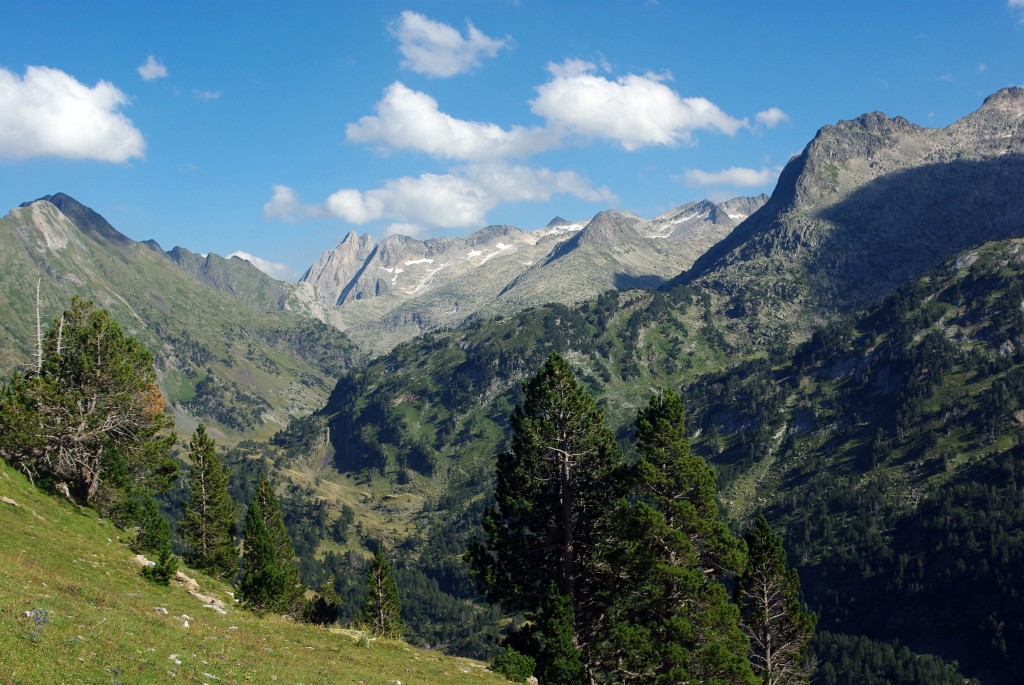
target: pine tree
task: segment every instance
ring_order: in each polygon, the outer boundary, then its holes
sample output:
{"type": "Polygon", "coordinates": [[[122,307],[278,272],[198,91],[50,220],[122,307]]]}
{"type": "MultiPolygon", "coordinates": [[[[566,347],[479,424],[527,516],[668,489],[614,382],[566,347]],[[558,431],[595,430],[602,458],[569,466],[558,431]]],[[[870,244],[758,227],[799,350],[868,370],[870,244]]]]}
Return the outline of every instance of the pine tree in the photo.
{"type": "Polygon", "coordinates": [[[584,672],[582,654],[576,644],[575,633],[575,623],[572,604],[570,598],[558,589],[557,585],[553,582],[537,619],[536,639],[540,642],[538,650],[536,671],[545,685],[576,685],[584,681],[584,672]]]}
{"type": "Polygon", "coordinates": [[[289,534],[284,524],[278,500],[268,479],[264,475],[258,482],[253,501],[259,503],[266,529],[271,541],[276,558],[282,562],[282,566],[293,569],[296,581],[298,577],[298,570],[293,566],[296,558],[293,545],[289,534]]]}
{"type": "Polygon", "coordinates": [[[684,410],[678,395],[668,390],[657,393],[637,416],[636,425],[639,459],[634,472],[635,500],[622,502],[616,519],[621,523],[610,562],[620,570],[620,584],[604,654],[621,682],[666,683],[686,682],[749,683],[754,681],[747,657],[748,643],[739,625],[739,614],[722,583],[723,577],[740,572],[744,562],[743,546],[718,517],[715,474],[701,458],[692,454],[685,433],[684,410]]]}
{"type": "Polygon", "coordinates": [[[93,304],[75,296],[70,307],[51,328],[42,341],[41,363],[27,375],[13,379],[0,395],[0,455],[34,479],[43,479],[83,504],[97,506],[105,514],[128,501],[136,488],[151,492],[166,491],[176,474],[176,465],[170,454],[173,420],[163,412],[165,401],[157,386],[152,355],[133,338],[127,335],[105,310],[93,309],[93,304]],[[115,459],[120,461],[125,478],[114,489],[106,479],[115,459]]]}
{"type": "Polygon", "coordinates": [[[153,552],[159,553],[170,540],[170,527],[160,510],[156,500],[149,493],[140,493],[133,500],[130,507],[134,513],[134,523],[136,527],[135,537],[131,544],[132,549],[141,553],[153,552]]]}
{"type": "Polygon", "coordinates": [[[206,432],[204,424],[200,424],[194,433],[190,446],[190,456],[193,466],[190,479],[188,499],[185,504],[180,528],[183,539],[190,549],[187,559],[193,566],[223,577],[231,576],[236,572],[238,556],[234,540],[237,507],[228,494],[228,474],[216,454],[215,443],[206,432]]]}
{"type": "Polygon", "coordinates": [[[613,503],[624,493],[619,448],[592,399],[576,381],[565,360],[553,353],[542,369],[524,385],[524,401],[512,414],[511,451],[498,457],[495,504],[486,511],[483,524],[485,539],[472,545],[466,555],[487,598],[511,612],[524,612],[528,619],[536,620],[546,605],[552,582],[565,595],[572,620],[569,641],[581,653],[585,671],[592,671],[590,646],[597,636],[607,600],[607,579],[603,566],[603,554],[612,533],[610,515],[613,503]]]}
{"type": "Polygon", "coordinates": [[[155,499],[149,493],[136,497],[131,508],[135,511],[137,530],[135,538],[131,546],[135,551],[157,553],[157,560],[153,565],[144,567],[141,572],[144,577],[153,582],[167,586],[178,567],[178,561],[172,550],[170,538],[170,526],[160,511],[155,499]]]}
{"type": "Polygon", "coordinates": [[[273,544],[266,528],[259,502],[254,500],[247,510],[244,535],[242,561],[242,575],[239,588],[240,601],[247,608],[261,614],[280,608],[280,599],[285,593],[285,580],[277,560],[273,544]]]}
{"type": "Polygon", "coordinates": [[[173,578],[178,566],[178,561],[172,550],[169,538],[161,545],[158,555],[157,562],[151,566],[144,567],[141,572],[143,576],[152,582],[163,585],[169,585],[171,578],[173,578]]]}
{"type": "Polygon", "coordinates": [[[269,482],[264,476],[260,481],[246,515],[240,588],[241,600],[246,607],[261,613],[272,611],[294,613],[301,604],[303,589],[298,582],[298,570],[294,563],[295,553],[282,521],[277,501],[269,482]]]}
{"type": "Polygon", "coordinates": [[[796,570],[788,567],[781,536],[774,532],[764,517],[760,515],[754,525],[745,535],[749,558],[745,570],[739,580],[735,593],[742,615],[744,626],[750,637],[750,658],[755,670],[765,685],[796,685],[810,682],[804,663],[806,650],[814,633],[817,617],[802,606],[799,580],[796,570]]]}
{"type": "Polygon", "coordinates": [[[390,566],[384,554],[383,546],[379,544],[367,575],[368,596],[359,617],[360,622],[366,625],[370,633],[382,637],[397,639],[401,638],[404,628],[400,614],[401,609],[397,586],[390,566]]]}

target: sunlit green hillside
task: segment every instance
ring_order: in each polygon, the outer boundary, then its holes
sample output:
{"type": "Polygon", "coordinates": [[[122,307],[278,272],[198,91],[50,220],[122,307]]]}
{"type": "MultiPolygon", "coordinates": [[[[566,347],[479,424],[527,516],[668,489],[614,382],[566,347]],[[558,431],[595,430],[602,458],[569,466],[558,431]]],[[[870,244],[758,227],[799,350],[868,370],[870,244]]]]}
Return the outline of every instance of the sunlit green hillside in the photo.
{"type": "Polygon", "coordinates": [[[0,683],[48,684],[231,683],[474,683],[505,682],[478,663],[412,648],[400,642],[359,640],[357,632],[308,626],[280,617],[259,618],[235,607],[227,585],[187,571],[197,579],[206,598],[196,598],[183,585],[157,586],[143,579],[124,540],[127,534],[88,511],[44,495],[4,463],[0,463],[0,606],[0,683]],[[226,602],[226,614],[204,606],[210,597],[226,602]]]}

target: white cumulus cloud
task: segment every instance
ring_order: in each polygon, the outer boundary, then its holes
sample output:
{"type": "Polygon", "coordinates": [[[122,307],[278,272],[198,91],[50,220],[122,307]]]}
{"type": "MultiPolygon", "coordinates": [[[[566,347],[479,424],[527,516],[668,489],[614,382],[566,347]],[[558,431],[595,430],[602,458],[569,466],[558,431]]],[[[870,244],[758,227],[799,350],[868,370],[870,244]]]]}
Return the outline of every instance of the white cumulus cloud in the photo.
{"type": "Polygon", "coordinates": [[[688,170],[685,174],[686,183],[693,186],[701,186],[724,185],[738,187],[753,187],[764,186],[775,182],[781,171],[781,167],[755,169],[740,167],[732,167],[727,169],[712,172],[695,169],[688,170]]]}
{"type": "Polygon", "coordinates": [[[475,122],[457,119],[440,111],[436,100],[428,94],[410,89],[400,82],[395,82],[386,89],[381,100],[375,105],[376,115],[363,117],[357,122],[346,126],[346,137],[350,142],[376,144],[392,149],[413,150],[437,157],[464,160],[480,160],[528,156],[557,144],[557,138],[548,131],[539,128],[527,129],[518,125],[506,130],[496,124],[475,122]]]}
{"type": "Polygon", "coordinates": [[[314,205],[307,205],[301,203],[297,194],[292,188],[282,185],[274,185],[272,199],[263,206],[263,217],[268,220],[280,219],[289,222],[295,222],[302,219],[313,218],[326,215],[324,208],[314,205]]]}
{"type": "Polygon", "coordinates": [[[756,122],[768,128],[773,128],[781,122],[789,120],[790,117],[782,110],[776,107],[772,107],[768,109],[757,113],[755,117],[756,122]]]}
{"type": "Polygon", "coordinates": [[[146,62],[142,65],[138,67],[137,71],[142,78],[147,81],[151,81],[157,79],[168,77],[168,70],[166,66],[152,55],[149,55],[146,62]]]}
{"type": "Polygon", "coordinates": [[[571,195],[587,201],[596,202],[615,202],[618,198],[607,188],[595,188],[584,178],[572,171],[555,171],[545,168],[540,168],[498,162],[470,164],[461,171],[489,195],[502,202],[512,202],[525,201],[537,202],[546,201],[558,194],[571,195]]]}
{"type": "Polygon", "coordinates": [[[445,78],[466,72],[480,64],[482,58],[494,56],[511,42],[509,38],[497,39],[487,36],[467,21],[467,31],[465,37],[456,29],[446,24],[435,21],[413,11],[405,11],[389,28],[391,35],[399,41],[399,50],[403,57],[401,66],[415,72],[431,76],[445,78]]]}
{"type": "Polygon", "coordinates": [[[334,192],[325,203],[326,210],[329,214],[343,218],[351,223],[362,224],[382,218],[385,210],[385,201],[391,193],[387,189],[371,191],[365,194],[357,189],[345,189],[334,192]]]}
{"type": "Polygon", "coordinates": [[[497,200],[466,178],[450,174],[422,174],[417,177],[404,177],[390,180],[382,187],[363,192],[351,189],[339,190],[327,199],[326,206],[329,212],[352,223],[359,224],[383,218],[393,219],[401,222],[431,225],[443,228],[464,228],[480,224],[487,211],[496,205],[497,200]]]}
{"type": "MultiPolygon", "coordinates": [[[[388,181],[383,187],[366,190],[344,189],[335,192],[325,201],[322,212],[354,224],[361,224],[384,219],[392,221],[397,230],[407,234],[424,231],[429,227],[447,229],[475,228],[486,224],[486,213],[502,203],[525,201],[534,202],[545,201],[558,194],[568,194],[590,201],[615,201],[615,195],[606,188],[594,188],[588,181],[572,171],[560,171],[496,162],[471,163],[445,174],[422,174],[417,177],[404,177],[388,181]]],[[[275,199],[268,203],[286,211],[280,214],[264,213],[269,218],[314,214],[311,208],[300,204],[293,193],[279,192],[275,186],[275,199]]]]}
{"type": "Polygon", "coordinates": [[[266,274],[278,280],[293,280],[297,277],[298,273],[286,264],[272,262],[243,251],[235,251],[228,255],[227,258],[238,257],[248,262],[266,274]]]}
{"type": "Polygon", "coordinates": [[[597,66],[590,62],[573,60],[548,66],[552,79],[538,87],[538,96],[531,102],[532,112],[546,119],[551,127],[588,138],[599,138],[615,141],[629,152],[647,146],[689,144],[693,130],[712,129],[731,135],[749,126],[748,120],[734,118],[706,99],[697,97],[683,98],[665,84],[666,76],[657,74],[627,75],[613,81],[596,74],[597,66]]]}
{"type": "Polygon", "coordinates": [[[0,67],[0,157],[19,159],[38,157],[59,157],[75,159],[91,159],[118,163],[143,156],[146,146],[142,134],[119,109],[130,102],[118,88],[103,80],[92,87],[86,86],[62,71],[48,67],[28,66],[23,77],[0,67]]]}

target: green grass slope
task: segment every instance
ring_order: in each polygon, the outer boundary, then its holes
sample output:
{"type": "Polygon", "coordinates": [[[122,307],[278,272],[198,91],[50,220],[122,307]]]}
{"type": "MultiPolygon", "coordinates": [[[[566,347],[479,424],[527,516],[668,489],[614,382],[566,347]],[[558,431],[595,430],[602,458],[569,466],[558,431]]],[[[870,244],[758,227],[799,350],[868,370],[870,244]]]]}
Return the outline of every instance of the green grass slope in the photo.
{"type": "Polygon", "coordinates": [[[480,663],[411,648],[403,643],[380,640],[361,647],[354,632],[297,624],[283,618],[261,618],[233,607],[228,586],[184,569],[198,580],[203,594],[223,600],[227,606],[224,615],[207,607],[181,585],[156,586],[143,579],[129,549],[122,541],[127,535],[90,512],[49,497],[32,487],[23,476],[0,461],[0,579],[0,684],[46,684],[235,683],[495,683],[507,681],[484,670],[480,663]]]}

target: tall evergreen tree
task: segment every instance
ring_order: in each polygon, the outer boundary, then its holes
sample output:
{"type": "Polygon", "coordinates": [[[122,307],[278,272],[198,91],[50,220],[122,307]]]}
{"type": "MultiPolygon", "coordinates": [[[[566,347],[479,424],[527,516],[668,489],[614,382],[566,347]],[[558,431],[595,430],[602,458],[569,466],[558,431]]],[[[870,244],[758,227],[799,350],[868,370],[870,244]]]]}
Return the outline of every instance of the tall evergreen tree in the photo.
{"type": "Polygon", "coordinates": [[[281,608],[281,599],[286,591],[286,582],[276,557],[273,544],[266,528],[259,502],[254,500],[249,506],[246,516],[241,564],[241,578],[239,588],[239,595],[243,606],[258,613],[265,613],[281,608]]]}
{"type": "Polygon", "coordinates": [[[242,576],[240,584],[240,595],[244,605],[260,613],[271,611],[294,613],[300,608],[304,588],[298,583],[298,570],[294,562],[295,554],[282,521],[278,503],[268,480],[264,476],[257,485],[257,490],[246,514],[245,532],[242,560],[242,576]]]}
{"type": "MultiPolygon", "coordinates": [[[[565,360],[553,353],[542,369],[524,385],[524,401],[512,414],[511,451],[498,457],[495,504],[486,511],[483,524],[485,539],[471,546],[467,554],[483,592],[509,612],[522,612],[535,622],[545,608],[552,583],[565,595],[573,622],[569,640],[580,653],[588,678],[594,668],[591,650],[608,599],[603,557],[611,532],[611,505],[623,494],[622,457],[612,434],[604,426],[602,414],[584,389],[576,381],[565,360]]],[[[543,643],[543,635],[530,644],[543,643]]]]}
{"type": "Polygon", "coordinates": [[[260,505],[263,520],[272,544],[276,558],[283,562],[288,561],[287,566],[294,569],[296,582],[298,578],[298,572],[294,563],[296,559],[294,548],[291,538],[284,524],[278,499],[274,493],[272,485],[265,475],[258,481],[253,500],[260,505]]]}
{"type": "Polygon", "coordinates": [[[401,608],[397,586],[390,566],[384,554],[383,545],[379,544],[367,575],[368,595],[358,619],[367,626],[369,631],[375,635],[399,640],[403,632],[404,628],[400,614],[401,608]]]}
{"type": "Polygon", "coordinates": [[[190,551],[186,557],[193,566],[223,577],[231,576],[236,572],[238,557],[234,539],[237,506],[232,500],[227,490],[229,476],[216,454],[215,442],[206,432],[204,424],[200,424],[193,435],[190,445],[190,458],[193,466],[189,486],[189,495],[185,505],[180,528],[182,536],[190,551]]]}
{"type": "Polygon", "coordinates": [[[770,526],[763,516],[759,516],[754,525],[745,535],[749,557],[747,565],[735,589],[735,594],[741,609],[744,626],[750,637],[750,657],[755,670],[765,685],[799,685],[809,683],[809,675],[805,669],[805,654],[815,628],[817,617],[802,606],[799,579],[795,569],[789,568],[781,537],[770,526]]]}
{"type": "Polygon", "coordinates": [[[754,683],[747,656],[748,642],[739,625],[739,613],[722,582],[724,576],[740,573],[744,562],[743,546],[718,517],[715,474],[701,458],[692,454],[685,432],[684,411],[678,394],[667,390],[656,394],[636,418],[638,461],[634,473],[634,500],[621,502],[617,519],[621,524],[610,561],[619,571],[620,584],[605,647],[607,663],[620,682],[665,683],[693,682],[754,683]]]}

